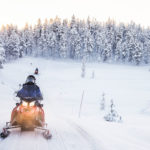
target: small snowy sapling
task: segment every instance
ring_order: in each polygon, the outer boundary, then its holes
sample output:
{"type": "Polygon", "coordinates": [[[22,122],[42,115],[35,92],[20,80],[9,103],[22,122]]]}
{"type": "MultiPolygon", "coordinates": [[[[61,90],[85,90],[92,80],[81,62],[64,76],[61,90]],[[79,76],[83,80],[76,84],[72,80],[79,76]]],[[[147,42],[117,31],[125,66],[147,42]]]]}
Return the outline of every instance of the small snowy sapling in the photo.
{"type": "Polygon", "coordinates": [[[86,69],[85,65],[85,61],[83,59],[82,63],[81,72],[81,77],[84,78],[85,76],[85,67],[86,69]]]}
{"type": "Polygon", "coordinates": [[[0,61],[0,69],[3,69],[2,63],[0,61]]]}
{"type": "Polygon", "coordinates": [[[100,102],[100,110],[105,110],[105,93],[103,93],[102,96],[102,98],[100,102]]]}
{"type": "Polygon", "coordinates": [[[107,115],[104,116],[104,118],[106,121],[113,122],[121,122],[122,121],[122,117],[118,115],[117,111],[115,110],[115,106],[113,100],[111,100],[110,111],[107,115]]]}

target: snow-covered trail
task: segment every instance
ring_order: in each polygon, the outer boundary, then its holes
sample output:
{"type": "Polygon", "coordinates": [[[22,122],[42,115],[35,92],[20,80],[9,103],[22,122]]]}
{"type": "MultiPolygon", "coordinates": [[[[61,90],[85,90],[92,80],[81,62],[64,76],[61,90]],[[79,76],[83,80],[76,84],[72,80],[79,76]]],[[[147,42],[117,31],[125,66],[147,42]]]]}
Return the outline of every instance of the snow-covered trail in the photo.
{"type": "Polygon", "coordinates": [[[48,140],[44,139],[44,138],[41,131],[37,130],[34,131],[36,132],[30,131],[26,131],[22,132],[18,129],[14,129],[11,133],[9,137],[5,139],[0,141],[0,150],[26,150],[73,150],[96,150],[100,150],[94,142],[93,144],[94,141],[88,133],[83,129],[74,123],[62,118],[60,119],[57,118],[51,122],[51,127],[50,129],[53,136],[52,135],[52,139],[48,140]]]}
{"type": "MultiPolygon", "coordinates": [[[[56,115],[54,110],[61,108],[60,107],[57,103],[57,98],[52,96],[51,94],[54,94],[56,96],[51,89],[55,90],[59,90],[59,86],[58,85],[58,89],[51,87],[53,83],[51,82],[51,78],[49,78],[49,73],[43,71],[47,71],[47,69],[43,67],[45,66],[40,66],[40,64],[37,65],[41,67],[42,68],[44,69],[40,69],[40,75],[36,77],[37,79],[37,83],[40,87],[44,95],[44,108],[46,115],[46,121],[48,121],[49,128],[52,134],[52,139],[48,140],[44,139],[44,138],[41,131],[37,130],[34,131],[36,132],[29,131],[21,132],[20,129],[13,129],[9,137],[3,140],[0,140],[0,150],[36,150],[43,150],[41,149],[48,150],[52,149],[55,150],[79,150],[83,149],[90,150],[96,150],[94,145],[92,145],[90,140],[89,135],[84,135],[79,131],[77,129],[74,125],[71,124],[64,118],[58,113],[56,115]],[[48,79],[46,83],[45,77],[48,77],[48,79]]],[[[7,94],[4,93],[2,96],[2,99],[6,99],[6,101],[1,101],[0,105],[1,109],[0,114],[3,116],[3,114],[7,114],[7,116],[1,118],[1,122],[0,127],[4,126],[4,122],[8,121],[10,118],[11,111],[12,109],[15,105],[15,101],[11,101],[14,97],[13,92],[14,94],[14,91],[18,90],[19,86],[17,86],[21,83],[24,83],[25,79],[29,74],[33,74],[35,66],[33,66],[28,62],[25,66],[17,64],[16,65],[12,64],[14,63],[6,65],[6,70],[4,70],[4,75],[2,72],[1,77],[3,77],[1,81],[1,89],[3,89],[7,94]],[[17,71],[18,70],[21,72],[17,73],[17,71]]]]}
{"type": "Polygon", "coordinates": [[[0,130],[4,126],[5,122],[10,120],[11,112],[15,105],[14,97],[14,91],[19,90],[19,84],[23,84],[27,76],[34,73],[35,68],[38,67],[40,75],[36,76],[37,80],[36,83],[40,87],[44,97],[43,101],[45,113],[45,118],[49,128],[53,136],[51,140],[45,140],[39,131],[31,132],[22,132],[14,130],[10,136],[4,140],[0,140],[0,150],[69,150],[128,150],[150,150],[150,145],[149,141],[150,137],[150,74],[148,66],[129,66],[101,64],[94,64],[96,63],[87,64],[86,71],[86,76],[83,80],[80,76],[81,74],[81,64],[78,62],[62,62],[49,60],[38,58],[24,58],[4,65],[4,69],[0,70],[0,130]],[[117,110],[123,119],[123,123],[112,123],[104,121],[103,117],[105,113],[108,113],[111,98],[114,100],[117,110]],[[100,111],[100,100],[104,91],[106,95],[106,108],[105,112],[100,111]],[[83,90],[85,93],[80,119],[78,116],[80,103],[83,90]],[[95,78],[91,80],[91,74],[95,69],[95,78]]]}

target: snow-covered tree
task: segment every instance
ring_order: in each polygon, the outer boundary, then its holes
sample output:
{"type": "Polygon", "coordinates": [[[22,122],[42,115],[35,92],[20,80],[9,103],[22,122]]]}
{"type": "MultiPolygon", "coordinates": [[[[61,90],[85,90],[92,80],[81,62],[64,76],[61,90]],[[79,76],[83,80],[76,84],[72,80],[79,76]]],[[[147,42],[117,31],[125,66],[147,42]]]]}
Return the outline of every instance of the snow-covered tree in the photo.
{"type": "Polygon", "coordinates": [[[142,56],[143,44],[140,42],[136,40],[135,41],[135,49],[133,53],[133,62],[137,65],[139,65],[142,60],[142,56]],[[136,41],[137,41],[137,42],[136,43],[136,41]]]}
{"type": "Polygon", "coordinates": [[[103,46],[105,46],[104,41],[105,41],[104,36],[105,38],[104,33],[105,35],[103,28],[104,27],[99,26],[97,30],[95,32],[95,56],[94,57],[99,61],[103,60],[102,59],[102,53],[105,47],[103,46]]]}
{"type": "Polygon", "coordinates": [[[143,34],[143,59],[144,63],[148,64],[150,61],[150,30],[147,29],[147,30],[143,32],[144,36],[143,34]]]}
{"type": "Polygon", "coordinates": [[[56,17],[54,21],[51,26],[52,32],[53,30],[52,37],[53,35],[52,39],[53,41],[55,37],[56,38],[55,41],[55,46],[52,52],[52,57],[55,58],[59,58],[60,54],[59,56],[59,44],[60,40],[61,28],[61,19],[57,17],[56,17]]]}
{"type": "Polygon", "coordinates": [[[127,52],[127,58],[128,62],[135,63],[135,64],[139,64],[141,62],[142,58],[143,43],[142,43],[140,35],[141,29],[138,28],[140,27],[135,27],[137,26],[133,23],[131,23],[127,28],[125,39],[125,41],[127,52]]]}
{"type": "Polygon", "coordinates": [[[115,38],[116,42],[116,48],[114,50],[114,60],[116,61],[120,61],[121,60],[121,56],[122,52],[126,49],[124,49],[124,43],[123,45],[124,39],[125,26],[123,24],[119,24],[121,25],[117,28],[116,29],[116,38],[115,36],[116,40],[115,38]]]}
{"type": "Polygon", "coordinates": [[[82,61],[81,72],[81,77],[84,78],[85,76],[85,72],[86,68],[85,63],[86,61],[84,57],[82,61]]]}
{"type": "Polygon", "coordinates": [[[113,100],[111,100],[110,109],[109,113],[106,115],[104,117],[105,120],[111,122],[121,122],[122,121],[122,117],[119,115],[118,114],[116,110],[115,111],[115,106],[113,102],[113,100]]]}
{"type": "Polygon", "coordinates": [[[92,36],[90,31],[87,25],[85,28],[85,30],[83,44],[84,45],[83,48],[84,57],[86,57],[86,60],[89,60],[92,55],[92,53],[94,49],[94,40],[93,36],[92,36]]]}
{"type": "Polygon", "coordinates": [[[109,19],[106,23],[104,30],[105,30],[105,35],[104,40],[105,38],[104,43],[104,48],[102,52],[103,61],[112,60],[113,58],[114,51],[116,47],[115,42],[115,26],[114,21],[113,21],[109,19]]]}
{"type": "Polygon", "coordinates": [[[59,41],[60,39],[59,46],[59,52],[60,58],[67,58],[68,54],[68,43],[67,45],[68,39],[68,33],[67,20],[63,20],[63,23],[60,28],[60,33],[59,34],[60,38],[59,41]]]}
{"type": "Polygon", "coordinates": [[[5,62],[5,50],[0,42],[0,68],[3,68],[2,64],[5,62]]]}
{"type": "Polygon", "coordinates": [[[38,21],[36,25],[35,25],[33,29],[33,33],[34,47],[35,47],[34,51],[34,55],[38,56],[39,55],[41,54],[42,44],[41,38],[42,32],[42,24],[41,19],[38,19],[38,21]]]}
{"type": "Polygon", "coordinates": [[[24,28],[20,33],[20,56],[23,56],[23,54],[26,55],[32,55],[32,52],[34,44],[33,36],[32,27],[28,25],[28,24],[27,22],[24,28]]]}
{"type": "Polygon", "coordinates": [[[46,18],[45,21],[43,25],[42,24],[41,35],[39,45],[40,52],[40,56],[45,57],[47,57],[48,53],[48,35],[49,31],[48,33],[48,28],[49,24],[48,26],[48,21],[46,18]]]}
{"type": "Polygon", "coordinates": [[[19,44],[20,46],[20,41],[19,36],[16,30],[13,26],[10,26],[10,28],[8,28],[7,36],[8,36],[7,40],[5,40],[4,46],[6,58],[8,60],[19,58],[20,54],[20,48],[19,44]]]}
{"type": "Polygon", "coordinates": [[[56,35],[55,32],[54,32],[50,30],[52,32],[49,32],[47,39],[48,37],[48,53],[50,57],[53,57],[55,54],[55,50],[57,43],[56,35]]]}
{"type": "Polygon", "coordinates": [[[105,110],[105,93],[102,94],[102,99],[100,101],[100,110],[105,110]]]}
{"type": "Polygon", "coordinates": [[[70,54],[70,58],[74,58],[72,59],[78,58],[76,59],[80,58],[80,56],[81,42],[80,44],[81,39],[78,31],[77,24],[75,17],[76,16],[73,16],[70,24],[69,37],[69,42],[70,54]]]}

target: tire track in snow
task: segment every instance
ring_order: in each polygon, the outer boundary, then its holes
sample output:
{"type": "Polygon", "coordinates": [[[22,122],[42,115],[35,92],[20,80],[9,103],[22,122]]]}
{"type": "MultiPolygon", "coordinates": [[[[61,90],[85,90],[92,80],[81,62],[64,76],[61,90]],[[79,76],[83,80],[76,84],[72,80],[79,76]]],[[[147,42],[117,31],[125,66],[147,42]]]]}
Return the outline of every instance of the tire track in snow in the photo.
{"type": "Polygon", "coordinates": [[[66,121],[69,125],[70,123],[70,126],[76,130],[77,130],[77,133],[78,131],[80,135],[88,141],[86,142],[90,145],[91,149],[92,150],[103,150],[106,148],[102,148],[101,146],[101,149],[99,145],[101,145],[98,143],[101,143],[94,138],[85,130],[79,125],[73,121],[66,119],[66,121]]]}

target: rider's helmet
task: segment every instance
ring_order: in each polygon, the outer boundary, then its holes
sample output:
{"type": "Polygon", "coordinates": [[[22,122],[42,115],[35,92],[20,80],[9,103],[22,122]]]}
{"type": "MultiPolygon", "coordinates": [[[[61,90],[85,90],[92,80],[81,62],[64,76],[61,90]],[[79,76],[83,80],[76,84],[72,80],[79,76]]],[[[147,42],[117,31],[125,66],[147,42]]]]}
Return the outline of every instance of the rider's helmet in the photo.
{"type": "Polygon", "coordinates": [[[29,75],[26,80],[26,83],[34,83],[35,84],[36,79],[33,75],[29,75]]]}

